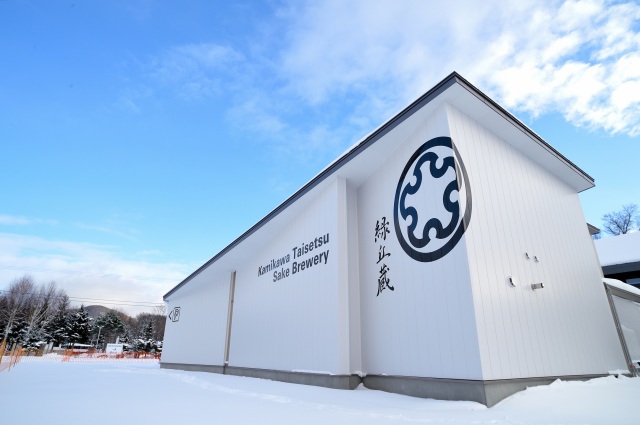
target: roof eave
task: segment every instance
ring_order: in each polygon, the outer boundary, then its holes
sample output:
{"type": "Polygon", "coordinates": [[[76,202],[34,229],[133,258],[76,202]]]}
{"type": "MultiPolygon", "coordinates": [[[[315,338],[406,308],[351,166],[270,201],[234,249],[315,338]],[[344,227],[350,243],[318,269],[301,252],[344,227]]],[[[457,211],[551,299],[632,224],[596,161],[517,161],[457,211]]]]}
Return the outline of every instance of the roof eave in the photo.
{"type": "Polygon", "coordinates": [[[525,125],[511,114],[454,71],[428,91],[379,127],[351,149],[346,152],[302,187],[241,235],[163,296],[164,301],[208,267],[217,261],[239,244],[250,236],[283,211],[354,158],[396,127],[415,112],[435,99],[441,94],[457,83],[471,93],[502,117],[510,122],[549,152],[554,155],[582,177],[593,187],[595,181],[587,174],[561,154],[525,125]]]}

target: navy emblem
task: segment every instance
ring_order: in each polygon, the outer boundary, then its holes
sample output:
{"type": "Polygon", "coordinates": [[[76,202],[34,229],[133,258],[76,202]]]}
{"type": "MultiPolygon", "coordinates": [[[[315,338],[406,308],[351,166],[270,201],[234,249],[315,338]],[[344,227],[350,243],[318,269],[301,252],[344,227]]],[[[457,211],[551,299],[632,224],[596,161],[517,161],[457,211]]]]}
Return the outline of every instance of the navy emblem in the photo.
{"type": "Polygon", "coordinates": [[[416,261],[427,262],[435,261],[447,255],[461,239],[470,221],[472,205],[471,191],[465,167],[451,138],[447,137],[437,137],[426,142],[411,156],[400,177],[396,191],[394,203],[394,221],[397,238],[404,251],[416,261]]]}

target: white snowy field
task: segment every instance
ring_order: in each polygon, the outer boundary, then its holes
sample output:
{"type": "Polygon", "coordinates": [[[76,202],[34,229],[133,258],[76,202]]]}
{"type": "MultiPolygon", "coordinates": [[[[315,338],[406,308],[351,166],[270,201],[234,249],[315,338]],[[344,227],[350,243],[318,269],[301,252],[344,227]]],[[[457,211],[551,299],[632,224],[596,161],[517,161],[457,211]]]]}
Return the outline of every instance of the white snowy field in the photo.
{"type": "Polygon", "coordinates": [[[640,378],[610,377],[584,382],[556,382],[549,386],[535,387],[514,395],[489,409],[478,403],[428,400],[364,389],[352,391],[336,390],[256,379],[197,372],[188,372],[160,369],[157,363],[97,363],[21,362],[9,371],[0,372],[0,403],[3,423],[55,424],[78,423],[100,424],[127,423],[184,424],[394,424],[402,423],[496,425],[507,424],[570,424],[640,424],[640,414],[637,408],[640,397],[640,378]]]}

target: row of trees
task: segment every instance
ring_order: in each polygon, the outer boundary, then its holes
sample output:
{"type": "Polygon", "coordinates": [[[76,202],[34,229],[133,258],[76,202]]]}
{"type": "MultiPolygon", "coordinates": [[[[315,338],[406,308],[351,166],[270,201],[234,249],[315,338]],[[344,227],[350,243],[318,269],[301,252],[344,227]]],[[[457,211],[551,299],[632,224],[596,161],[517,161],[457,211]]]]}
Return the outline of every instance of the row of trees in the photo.
{"type": "Polygon", "coordinates": [[[125,348],[132,351],[161,351],[164,334],[164,329],[166,318],[164,313],[142,313],[133,318],[115,310],[100,314],[93,322],[91,339],[97,346],[102,347],[106,343],[118,341],[125,344],[125,348]]]}
{"type": "Polygon", "coordinates": [[[114,342],[119,339],[127,349],[138,351],[161,351],[164,332],[165,315],[163,309],[157,309],[152,313],[142,313],[133,318],[121,312],[110,310],[92,319],[84,307],[71,308],[69,298],[64,290],[57,288],[55,282],[44,284],[36,284],[30,276],[24,276],[13,281],[7,290],[0,292],[0,343],[5,340],[8,347],[19,345],[28,350],[35,350],[45,344],[51,343],[55,346],[71,346],[75,344],[90,344],[101,347],[106,343],[114,342]]]}

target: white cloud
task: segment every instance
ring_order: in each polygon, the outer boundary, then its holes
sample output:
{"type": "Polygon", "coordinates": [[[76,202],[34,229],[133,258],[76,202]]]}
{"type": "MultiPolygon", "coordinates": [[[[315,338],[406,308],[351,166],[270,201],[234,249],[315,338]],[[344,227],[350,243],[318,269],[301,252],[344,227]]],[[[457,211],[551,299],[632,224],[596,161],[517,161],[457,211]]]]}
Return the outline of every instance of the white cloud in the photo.
{"type": "Polygon", "coordinates": [[[166,51],[154,61],[151,67],[151,76],[156,80],[175,89],[178,96],[188,100],[205,98],[220,93],[222,83],[218,73],[226,73],[229,67],[242,60],[243,56],[231,47],[212,43],[201,43],[176,46],[166,51]]]}
{"type": "MultiPolygon", "coordinates": [[[[320,115],[316,115],[317,121],[311,118],[309,114],[300,114],[295,105],[296,101],[283,96],[270,96],[264,95],[258,90],[252,90],[242,94],[242,99],[228,111],[227,118],[234,126],[253,132],[260,141],[266,141],[269,145],[270,154],[274,153],[290,161],[303,164],[321,166],[325,164],[327,159],[323,156],[328,152],[340,151],[342,142],[349,139],[351,135],[345,136],[345,127],[328,127],[320,115]]],[[[278,194],[288,194],[275,189],[278,194]]],[[[297,108],[306,112],[304,108],[297,108]]]]}
{"type": "Polygon", "coordinates": [[[140,110],[139,102],[151,97],[159,98],[164,88],[186,101],[223,100],[228,108],[226,117],[237,130],[251,132],[255,141],[269,143],[270,149],[283,157],[301,162],[314,161],[322,164],[455,70],[514,113],[533,117],[557,111],[573,124],[614,133],[640,134],[640,5],[632,2],[601,0],[536,1],[522,0],[517,2],[461,0],[445,2],[366,0],[354,1],[329,0],[321,2],[288,2],[277,12],[274,20],[265,19],[264,24],[273,26],[272,31],[247,32],[247,38],[256,37],[252,46],[241,52],[240,47],[215,41],[172,46],[141,67],[147,71],[149,88],[133,89],[120,99],[120,107],[135,112],[140,110]],[[281,39],[259,38],[263,34],[279,34],[281,39]]]}
{"type": "Polygon", "coordinates": [[[113,222],[114,227],[99,225],[92,225],[81,223],[77,223],[76,226],[81,229],[96,231],[102,233],[116,236],[120,238],[132,241],[136,240],[135,235],[139,233],[136,229],[130,228],[126,228],[122,230],[115,229],[115,227],[121,228],[123,226],[116,226],[113,222]]]}
{"type": "Polygon", "coordinates": [[[640,35],[640,4],[633,2],[597,0],[578,0],[542,2],[534,1],[517,2],[457,0],[441,3],[417,1],[396,2],[380,1],[364,1],[346,2],[335,0],[326,2],[294,3],[282,14],[290,23],[288,43],[281,56],[282,70],[289,82],[289,88],[312,105],[321,103],[333,96],[359,95],[368,100],[372,93],[397,107],[418,96],[450,72],[456,70],[509,109],[536,115],[556,110],[575,125],[597,128],[613,133],[640,134],[640,35]]]}
{"type": "Polygon", "coordinates": [[[28,218],[23,216],[5,215],[0,215],[0,225],[13,226],[22,226],[36,224],[54,225],[58,224],[57,220],[34,218],[28,218]]]}
{"type": "Polygon", "coordinates": [[[0,215],[0,225],[25,225],[30,224],[30,220],[25,217],[19,216],[4,215],[0,215]]]}
{"type": "MultiPolygon", "coordinates": [[[[162,303],[162,295],[182,280],[195,269],[195,265],[155,261],[150,261],[147,256],[135,256],[128,259],[117,253],[117,247],[59,240],[51,240],[40,237],[5,233],[0,233],[0,288],[8,285],[12,280],[25,274],[29,274],[39,282],[47,282],[53,280],[72,297],[94,298],[114,300],[162,303]]],[[[111,306],[132,314],[150,309],[143,307],[111,306]]]]}
{"type": "Polygon", "coordinates": [[[270,100],[265,98],[260,98],[255,94],[251,97],[244,100],[230,108],[228,112],[228,117],[231,122],[240,127],[250,126],[259,132],[276,135],[285,130],[286,124],[280,118],[269,111],[272,108],[265,107],[270,100]]]}

